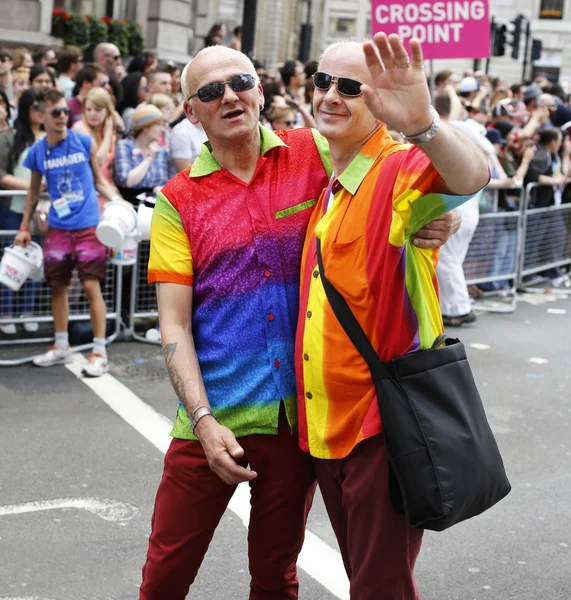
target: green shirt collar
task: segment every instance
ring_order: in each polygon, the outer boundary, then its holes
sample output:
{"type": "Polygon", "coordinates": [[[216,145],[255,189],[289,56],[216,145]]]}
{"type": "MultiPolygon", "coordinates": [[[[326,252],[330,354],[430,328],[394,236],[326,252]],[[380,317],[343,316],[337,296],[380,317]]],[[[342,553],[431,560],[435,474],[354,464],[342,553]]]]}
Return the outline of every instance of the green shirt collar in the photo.
{"type": "MultiPolygon", "coordinates": [[[[211,143],[207,141],[203,144],[201,152],[193,164],[190,171],[190,177],[194,178],[207,176],[222,169],[217,162],[212,153],[211,143]]],[[[263,156],[275,147],[281,146],[288,147],[275,133],[264,126],[260,125],[260,136],[261,140],[260,149],[261,156],[263,156]]]]}
{"type": "Polygon", "coordinates": [[[391,139],[384,125],[378,131],[373,134],[349,165],[338,178],[339,183],[349,192],[353,195],[356,193],[364,178],[373,164],[374,164],[385,145],[391,139]]]}

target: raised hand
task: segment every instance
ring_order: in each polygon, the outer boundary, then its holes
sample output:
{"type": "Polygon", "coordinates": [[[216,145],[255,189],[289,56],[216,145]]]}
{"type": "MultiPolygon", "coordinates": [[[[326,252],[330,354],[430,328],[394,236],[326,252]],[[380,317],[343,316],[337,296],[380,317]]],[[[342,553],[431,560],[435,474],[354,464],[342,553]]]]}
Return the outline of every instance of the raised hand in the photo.
{"type": "Polygon", "coordinates": [[[403,133],[408,136],[415,136],[423,133],[430,128],[433,118],[430,109],[430,94],[424,70],[421,43],[415,39],[410,40],[411,61],[398,35],[392,34],[388,37],[383,33],[377,33],[371,42],[365,42],[363,46],[367,64],[373,83],[373,87],[363,84],[361,88],[364,100],[372,114],[389,128],[403,133]]]}

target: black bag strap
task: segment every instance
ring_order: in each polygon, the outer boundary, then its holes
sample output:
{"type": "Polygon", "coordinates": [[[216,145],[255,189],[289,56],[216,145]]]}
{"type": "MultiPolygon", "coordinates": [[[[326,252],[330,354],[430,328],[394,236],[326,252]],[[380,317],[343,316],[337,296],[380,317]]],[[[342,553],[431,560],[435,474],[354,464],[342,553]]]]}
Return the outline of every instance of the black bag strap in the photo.
{"type": "Polygon", "coordinates": [[[381,378],[389,378],[390,374],[385,363],[381,361],[367,336],[343,296],[329,281],[326,277],[322,259],[320,239],[316,237],[317,260],[321,278],[325,293],[332,309],[337,319],[344,329],[349,338],[360,353],[368,365],[373,377],[378,376],[381,378]]]}
{"type": "MultiPolygon", "coordinates": [[[[387,366],[379,357],[363,329],[353,313],[344,297],[331,283],[326,277],[321,252],[321,243],[320,239],[316,237],[316,248],[318,265],[325,293],[332,309],[339,322],[356,348],[360,353],[368,365],[374,380],[376,377],[383,378],[390,378],[391,376],[387,366]]],[[[436,339],[432,347],[434,349],[445,343],[448,338],[445,334],[441,334],[436,339]]]]}

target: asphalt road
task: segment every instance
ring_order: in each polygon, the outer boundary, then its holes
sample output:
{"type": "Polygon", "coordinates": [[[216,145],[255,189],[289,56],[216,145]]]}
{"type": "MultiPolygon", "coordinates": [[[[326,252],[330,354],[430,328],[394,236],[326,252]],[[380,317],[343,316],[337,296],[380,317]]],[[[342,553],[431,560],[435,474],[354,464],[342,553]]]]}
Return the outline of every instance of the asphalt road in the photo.
{"type": "MultiPolygon", "coordinates": [[[[162,471],[163,453],[108,406],[96,393],[66,368],[39,369],[29,366],[0,368],[0,600],[122,600],[135,599],[146,551],[154,496],[162,471]]],[[[571,366],[571,300],[532,296],[524,299],[513,314],[485,314],[473,325],[457,331],[468,348],[470,360],[514,489],[507,499],[483,515],[441,534],[427,533],[416,571],[423,600],[571,600],[571,366]]],[[[246,600],[249,580],[246,555],[246,530],[238,516],[229,510],[224,517],[189,597],[208,600],[246,600]]],[[[111,345],[112,376],[160,414],[174,419],[176,403],[167,380],[160,351],[156,346],[122,342],[111,345]]],[[[330,590],[300,569],[301,600],[331,600],[344,597],[342,587],[335,588],[335,573],[324,574],[330,590]]],[[[336,550],[336,543],[319,496],[310,515],[309,531],[336,550]]],[[[0,358],[7,359],[39,350],[0,347],[0,358]]],[[[308,556],[309,564],[323,556],[308,556]]],[[[113,400],[121,404],[121,393],[113,400]]]]}

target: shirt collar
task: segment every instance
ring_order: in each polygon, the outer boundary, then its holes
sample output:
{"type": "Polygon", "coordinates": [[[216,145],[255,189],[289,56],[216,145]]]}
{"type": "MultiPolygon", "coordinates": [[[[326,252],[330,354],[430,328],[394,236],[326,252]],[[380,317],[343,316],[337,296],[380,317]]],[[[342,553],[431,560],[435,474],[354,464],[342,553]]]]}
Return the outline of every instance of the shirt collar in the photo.
{"type": "Polygon", "coordinates": [[[386,126],[382,125],[367,141],[356,156],[349,165],[337,179],[342,186],[354,196],[357,191],[364,178],[385,147],[392,139],[389,135],[386,126]]]}
{"type": "MultiPolygon", "coordinates": [[[[222,169],[212,154],[212,148],[210,142],[203,143],[202,149],[192,166],[190,172],[190,177],[194,178],[207,176],[222,169]]],[[[282,146],[287,147],[280,137],[264,126],[260,125],[260,152],[261,156],[265,156],[269,151],[277,147],[282,146]]]]}

